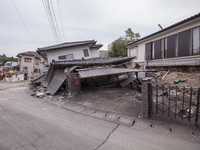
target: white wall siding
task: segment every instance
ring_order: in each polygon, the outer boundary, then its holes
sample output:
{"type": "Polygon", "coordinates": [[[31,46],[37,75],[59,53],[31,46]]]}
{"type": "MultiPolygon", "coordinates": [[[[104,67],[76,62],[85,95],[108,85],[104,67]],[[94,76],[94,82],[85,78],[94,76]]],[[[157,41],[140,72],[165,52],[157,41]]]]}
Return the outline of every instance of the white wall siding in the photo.
{"type": "Polygon", "coordinates": [[[51,64],[49,63],[53,61],[51,60],[58,60],[58,57],[61,56],[71,54],[73,54],[75,60],[76,59],[82,59],[82,58],[86,59],[94,57],[99,57],[98,52],[97,54],[97,49],[95,48],[91,50],[90,50],[89,46],[79,46],[79,47],[63,48],[62,49],[50,50],[46,52],[48,61],[48,64],[51,64]],[[84,51],[84,49],[88,49],[89,56],[88,57],[84,57],[83,49],[84,51]]]}
{"type": "Polygon", "coordinates": [[[98,53],[97,49],[92,49],[90,50],[91,54],[91,57],[99,57],[99,53],[98,53]]]}

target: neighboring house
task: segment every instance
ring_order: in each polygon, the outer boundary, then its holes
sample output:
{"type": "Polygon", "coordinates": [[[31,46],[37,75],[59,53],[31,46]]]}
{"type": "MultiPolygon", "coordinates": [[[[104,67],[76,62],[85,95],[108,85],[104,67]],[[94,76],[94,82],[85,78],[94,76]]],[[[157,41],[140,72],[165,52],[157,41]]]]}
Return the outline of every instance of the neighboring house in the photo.
{"type": "Polygon", "coordinates": [[[28,52],[19,53],[16,57],[18,57],[18,64],[20,68],[20,71],[24,73],[24,77],[25,79],[30,78],[34,78],[40,75],[40,70],[39,65],[41,56],[36,52],[32,51],[28,51],[28,52]]]}
{"type": "Polygon", "coordinates": [[[111,50],[112,50],[113,42],[109,44],[108,47],[108,51],[111,50]]]}
{"type": "Polygon", "coordinates": [[[87,59],[95,57],[99,57],[97,50],[98,50],[104,45],[98,44],[95,43],[98,41],[92,40],[88,40],[90,41],[86,41],[68,42],[59,44],[46,47],[40,48],[38,48],[37,52],[45,58],[49,65],[52,61],[53,60],[61,60],[65,59],[69,60],[78,59],[87,59]]]}
{"type": "Polygon", "coordinates": [[[101,50],[97,51],[99,52],[99,57],[104,58],[108,57],[108,50],[101,50]]]}
{"type": "Polygon", "coordinates": [[[124,47],[128,48],[127,53],[128,57],[132,57],[136,56],[137,57],[133,60],[138,63],[142,66],[178,66],[196,66],[200,65],[200,13],[191,17],[179,22],[159,31],[129,44],[124,47]]]}

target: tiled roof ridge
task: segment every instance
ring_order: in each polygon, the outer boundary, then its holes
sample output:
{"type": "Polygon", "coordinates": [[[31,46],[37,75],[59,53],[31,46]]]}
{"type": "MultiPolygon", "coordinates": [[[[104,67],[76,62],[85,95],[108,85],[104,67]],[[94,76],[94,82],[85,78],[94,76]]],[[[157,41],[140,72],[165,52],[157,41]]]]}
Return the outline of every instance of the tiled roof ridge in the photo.
{"type": "Polygon", "coordinates": [[[25,55],[34,56],[38,58],[42,57],[35,51],[28,51],[26,52],[18,53],[16,57],[20,57],[20,55],[25,55]]]}
{"type": "Polygon", "coordinates": [[[62,43],[53,45],[40,48],[38,48],[38,51],[48,50],[61,48],[73,46],[76,46],[77,43],[77,47],[79,45],[83,45],[92,43],[96,44],[97,41],[93,40],[84,40],[86,41],[81,41],[67,42],[62,43]]]}

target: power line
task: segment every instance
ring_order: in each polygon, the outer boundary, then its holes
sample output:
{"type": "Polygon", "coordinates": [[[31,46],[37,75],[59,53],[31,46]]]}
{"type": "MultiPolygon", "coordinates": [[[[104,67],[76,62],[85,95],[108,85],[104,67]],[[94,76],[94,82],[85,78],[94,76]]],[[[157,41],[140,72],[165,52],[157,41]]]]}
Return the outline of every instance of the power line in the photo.
{"type": "MultiPolygon", "coordinates": [[[[65,35],[63,23],[61,10],[60,5],[61,1],[60,3],[60,0],[57,0],[58,2],[59,13],[61,25],[62,33],[64,40],[65,42],[65,35]]],[[[62,6],[62,5],[61,4],[61,6],[62,6]]]]}
{"type": "Polygon", "coordinates": [[[48,20],[51,27],[52,32],[55,40],[57,43],[61,43],[62,41],[61,35],[60,34],[59,27],[57,21],[56,16],[53,5],[52,0],[43,0],[43,4],[48,20]]]}
{"type": "Polygon", "coordinates": [[[28,33],[31,39],[35,46],[36,47],[37,47],[33,38],[30,32],[29,31],[29,30],[24,21],[18,9],[13,0],[11,0],[20,18],[28,33]]]}
{"type": "Polygon", "coordinates": [[[53,14],[54,17],[53,17],[57,31],[59,40],[62,42],[61,36],[60,35],[60,31],[59,30],[57,21],[54,9],[53,5],[52,0],[50,0],[53,14]]]}
{"type": "Polygon", "coordinates": [[[46,3],[45,5],[46,1],[45,3],[44,0],[42,0],[45,11],[48,19],[48,21],[50,25],[52,33],[56,42],[57,42],[56,35],[53,28],[52,23],[51,25],[50,21],[51,23],[50,18],[48,14],[46,6],[45,8],[46,3]]]}
{"type": "Polygon", "coordinates": [[[54,21],[52,17],[51,9],[50,5],[49,0],[46,0],[44,4],[45,4],[45,7],[47,12],[47,16],[49,19],[49,23],[52,28],[52,33],[53,31],[54,38],[57,43],[59,43],[58,33],[57,33],[54,21]]]}

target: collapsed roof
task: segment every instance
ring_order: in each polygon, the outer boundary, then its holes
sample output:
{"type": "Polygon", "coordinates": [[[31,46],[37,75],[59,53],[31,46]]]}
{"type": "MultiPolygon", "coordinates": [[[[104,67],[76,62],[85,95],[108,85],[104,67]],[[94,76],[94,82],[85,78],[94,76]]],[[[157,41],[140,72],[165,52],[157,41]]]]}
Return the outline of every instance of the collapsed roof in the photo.
{"type": "Polygon", "coordinates": [[[107,65],[112,65],[112,64],[114,65],[130,61],[135,58],[133,57],[122,57],[114,58],[108,57],[110,58],[98,58],[84,59],[68,60],[59,60],[55,61],[55,60],[52,61],[52,65],[55,66],[62,67],[62,66],[66,67],[75,66],[90,66],[107,65]]]}
{"type": "MultiPolygon", "coordinates": [[[[86,68],[90,66],[109,65],[115,65],[120,64],[131,61],[133,58],[132,56],[131,58],[125,57],[121,57],[117,58],[95,58],[83,60],[67,60],[57,61],[53,61],[43,82],[42,83],[43,86],[47,88],[50,92],[51,95],[54,95],[59,89],[62,85],[66,79],[66,74],[64,70],[65,68],[72,68],[76,69],[77,68],[73,66],[79,66],[86,67],[86,68]]],[[[113,74],[118,74],[119,72],[119,68],[116,72],[116,69],[112,68],[107,74],[102,74],[102,72],[96,76],[110,75],[113,74]]],[[[120,73],[132,72],[134,70],[126,69],[122,70],[121,68],[120,72],[121,71],[120,73]]],[[[69,69],[68,72],[68,73],[72,71],[69,69]]],[[[82,78],[87,78],[87,76],[86,76],[82,78]]],[[[84,71],[80,71],[82,74],[83,72],[84,71]]],[[[109,69],[108,67],[107,69],[109,69]]],[[[78,72],[79,74],[79,70],[78,72]]]]}

